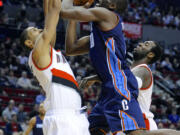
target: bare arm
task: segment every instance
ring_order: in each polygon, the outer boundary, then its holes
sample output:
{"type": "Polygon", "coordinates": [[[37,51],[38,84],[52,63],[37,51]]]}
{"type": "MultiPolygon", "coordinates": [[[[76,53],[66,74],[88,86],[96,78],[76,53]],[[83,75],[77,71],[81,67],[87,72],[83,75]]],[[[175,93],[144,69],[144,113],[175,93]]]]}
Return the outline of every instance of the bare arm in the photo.
{"type": "Polygon", "coordinates": [[[36,118],[34,116],[29,122],[29,124],[25,132],[24,131],[24,135],[29,135],[33,128],[36,122],[36,118]]]}
{"type": "Polygon", "coordinates": [[[91,21],[98,22],[99,27],[103,30],[107,30],[112,28],[113,27],[117,24],[117,15],[115,14],[111,11],[105,8],[99,7],[92,8],[86,9],[85,7],[77,6],[73,6],[73,0],[64,0],[62,3],[62,9],[60,14],[62,18],[66,19],[70,19],[80,21],[89,22],[91,21]]]}
{"type": "Polygon", "coordinates": [[[48,1],[52,1],[52,5],[53,6],[49,5],[48,10],[48,12],[45,19],[45,26],[42,33],[41,34],[36,41],[35,46],[33,50],[33,57],[37,65],[41,68],[43,68],[50,64],[50,59],[50,43],[52,40],[54,35],[51,33],[55,33],[56,32],[56,28],[59,18],[60,8],[61,4],[61,0],[50,0],[48,1]]]}
{"type": "Polygon", "coordinates": [[[151,79],[151,74],[149,70],[148,72],[148,69],[143,66],[139,67],[135,70],[133,72],[134,75],[138,77],[142,80],[142,87],[140,88],[146,88],[150,85],[152,80],[151,79]]]}
{"type": "MultiPolygon", "coordinates": [[[[44,17],[45,19],[48,13],[48,9],[50,8],[51,10],[52,7],[52,0],[44,0],[43,5],[44,13],[44,17]],[[51,7],[47,6],[50,5],[51,7]]],[[[50,45],[54,48],[56,41],[56,32],[55,32],[52,39],[50,43],[50,45]]]]}
{"type": "Polygon", "coordinates": [[[78,40],[77,41],[76,28],[76,22],[72,21],[69,21],[68,24],[66,34],[65,46],[65,50],[67,55],[80,55],[88,53],[89,49],[89,46],[90,40],[89,36],[87,36],[83,37],[78,40]]]}

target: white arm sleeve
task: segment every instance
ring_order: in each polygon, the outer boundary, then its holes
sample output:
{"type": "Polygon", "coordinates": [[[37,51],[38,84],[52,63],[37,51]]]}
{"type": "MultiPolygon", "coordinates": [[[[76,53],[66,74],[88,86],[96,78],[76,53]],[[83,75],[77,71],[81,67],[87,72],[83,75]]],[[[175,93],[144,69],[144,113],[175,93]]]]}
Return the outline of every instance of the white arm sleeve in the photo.
{"type": "Polygon", "coordinates": [[[138,88],[139,90],[142,86],[142,79],[139,77],[135,76],[138,83],[138,88]]]}

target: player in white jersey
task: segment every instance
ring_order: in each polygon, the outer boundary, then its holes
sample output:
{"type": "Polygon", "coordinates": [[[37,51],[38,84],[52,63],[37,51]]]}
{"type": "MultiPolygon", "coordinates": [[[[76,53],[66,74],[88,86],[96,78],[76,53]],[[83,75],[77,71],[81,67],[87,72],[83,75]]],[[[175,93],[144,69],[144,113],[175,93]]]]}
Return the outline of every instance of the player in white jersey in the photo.
{"type": "Polygon", "coordinates": [[[43,30],[32,27],[25,29],[21,35],[21,43],[28,48],[32,49],[29,56],[29,65],[31,69],[33,74],[37,79],[45,91],[46,93],[46,99],[44,103],[45,108],[46,112],[43,123],[43,131],[44,135],[89,135],[89,131],[88,128],[89,124],[87,119],[84,113],[82,113],[81,104],[81,98],[78,92],[78,84],[70,67],[68,63],[60,51],[56,51],[51,44],[56,42],[53,40],[56,33],[56,27],[58,23],[61,6],[61,0],[44,0],[45,20],[45,26],[43,30]]]}
{"type": "Polygon", "coordinates": [[[147,130],[157,130],[157,125],[153,118],[154,118],[154,116],[152,112],[150,112],[151,99],[153,90],[153,78],[151,70],[148,66],[147,64],[141,64],[139,65],[138,65],[131,69],[132,72],[137,75],[138,73],[139,75],[139,69],[140,71],[142,67],[143,69],[141,70],[147,70],[144,72],[148,72],[146,74],[147,78],[149,78],[150,79],[149,84],[146,88],[142,88],[143,82],[141,81],[148,81],[146,80],[142,80],[138,77],[136,77],[138,82],[139,89],[139,93],[138,100],[141,110],[142,110],[147,130]]]}
{"type": "MultiPolygon", "coordinates": [[[[162,52],[161,49],[158,44],[152,41],[147,41],[143,43],[139,43],[139,45],[135,48],[133,52],[134,56],[134,62],[133,62],[131,70],[136,77],[138,84],[139,88],[139,92],[138,101],[140,105],[140,107],[143,113],[146,126],[146,129],[149,130],[157,130],[157,126],[153,118],[154,116],[152,112],[150,112],[151,99],[152,95],[153,85],[153,78],[151,70],[148,66],[148,64],[152,64],[157,61],[160,57],[162,52]]],[[[81,87],[88,87],[98,80],[97,76],[95,75],[96,76],[92,76],[85,78],[84,79],[81,83],[81,87]]]]}
{"type": "Polygon", "coordinates": [[[148,64],[152,64],[157,61],[160,57],[162,53],[162,52],[159,46],[155,42],[151,41],[147,41],[143,43],[139,43],[139,45],[133,50],[134,61],[131,67],[131,70],[136,77],[138,82],[139,89],[139,93],[138,100],[140,107],[143,113],[146,126],[146,129],[149,130],[157,130],[157,125],[153,118],[154,118],[154,116],[152,112],[150,111],[150,107],[152,99],[153,85],[153,76],[151,70],[148,66],[148,64]]]}

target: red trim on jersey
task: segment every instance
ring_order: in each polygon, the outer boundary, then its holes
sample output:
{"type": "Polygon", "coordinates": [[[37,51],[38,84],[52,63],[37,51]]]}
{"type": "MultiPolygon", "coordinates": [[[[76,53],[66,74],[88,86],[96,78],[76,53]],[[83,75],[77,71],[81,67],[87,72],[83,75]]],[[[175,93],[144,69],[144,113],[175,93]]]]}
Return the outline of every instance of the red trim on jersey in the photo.
{"type": "Polygon", "coordinates": [[[60,52],[62,51],[58,49],[58,50],[55,51],[60,52]]]}
{"type": "Polygon", "coordinates": [[[72,82],[78,87],[78,83],[77,82],[72,75],[68,74],[68,73],[61,70],[59,70],[54,68],[52,69],[51,70],[51,71],[53,75],[58,77],[63,78],[72,82]]]}
{"type": "Polygon", "coordinates": [[[151,70],[146,66],[142,65],[139,67],[143,67],[149,71],[151,77],[151,81],[149,85],[147,86],[149,87],[144,88],[140,88],[140,90],[146,90],[150,88],[153,82],[153,78],[151,70]]]}
{"type": "MultiPolygon", "coordinates": [[[[50,67],[50,65],[52,64],[52,56],[53,56],[53,51],[52,50],[53,50],[51,46],[51,60],[48,66],[44,67],[44,68],[41,68],[37,66],[33,58],[33,54],[32,54],[32,61],[34,65],[38,70],[42,71],[42,70],[44,70],[50,67]]],[[[33,52],[32,52],[33,53],[33,52]]]]}
{"type": "Polygon", "coordinates": [[[143,112],[144,122],[145,120],[145,125],[147,130],[150,130],[150,124],[148,119],[144,113],[143,112]]]}

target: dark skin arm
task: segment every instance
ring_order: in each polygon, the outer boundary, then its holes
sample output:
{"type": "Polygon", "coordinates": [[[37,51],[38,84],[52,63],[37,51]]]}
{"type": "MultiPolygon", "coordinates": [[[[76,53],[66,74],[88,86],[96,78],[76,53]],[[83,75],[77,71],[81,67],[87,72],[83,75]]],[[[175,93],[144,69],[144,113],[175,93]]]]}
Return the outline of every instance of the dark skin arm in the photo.
{"type": "Polygon", "coordinates": [[[29,135],[35,125],[36,121],[36,117],[33,117],[29,122],[29,124],[26,130],[23,135],[29,135]]]}
{"type": "Polygon", "coordinates": [[[142,87],[140,88],[146,88],[151,84],[151,80],[152,81],[150,76],[151,76],[150,70],[149,72],[145,67],[141,66],[140,67],[133,71],[133,74],[138,77],[142,80],[142,87]]]}
{"type": "Polygon", "coordinates": [[[97,22],[98,25],[100,29],[104,30],[108,30],[113,28],[117,24],[118,20],[117,15],[113,12],[105,8],[101,7],[96,7],[87,9],[84,7],[77,6],[73,6],[73,0],[64,0],[62,3],[62,9],[60,14],[62,18],[67,19],[69,19],[78,21],[91,22],[89,21],[97,22]]]}
{"type": "Polygon", "coordinates": [[[89,48],[90,40],[89,36],[87,36],[83,37],[78,40],[77,41],[76,28],[76,22],[74,21],[69,21],[68,24],[66,33],[65,48],[66,55],[72,56],[75,55],[80,55],[85,54],[89,52],[89,48]]]}

